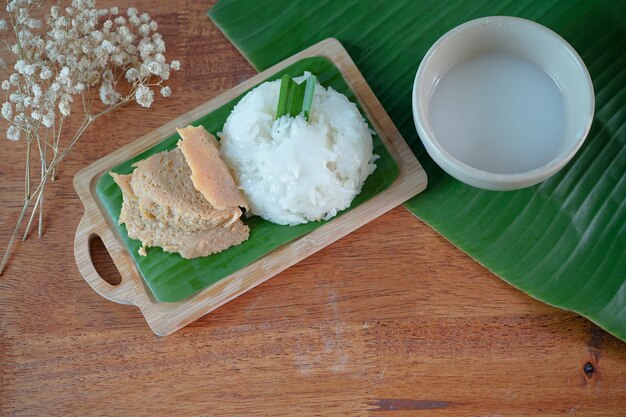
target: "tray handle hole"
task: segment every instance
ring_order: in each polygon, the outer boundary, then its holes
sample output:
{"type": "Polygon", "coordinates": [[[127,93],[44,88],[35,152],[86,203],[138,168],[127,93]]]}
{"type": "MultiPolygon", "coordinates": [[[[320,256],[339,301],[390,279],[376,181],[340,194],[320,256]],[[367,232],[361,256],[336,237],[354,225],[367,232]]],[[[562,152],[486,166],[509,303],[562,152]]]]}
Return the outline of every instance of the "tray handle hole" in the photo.
{"type": "Polygon", "coordinates": [[[91,260],[98,274],[108,283],[113,286],[118,286],[121,282],[122,278],[118,271],[103,242],[99,236],[95,235],[90,239],[89,245],[91,260]]]}

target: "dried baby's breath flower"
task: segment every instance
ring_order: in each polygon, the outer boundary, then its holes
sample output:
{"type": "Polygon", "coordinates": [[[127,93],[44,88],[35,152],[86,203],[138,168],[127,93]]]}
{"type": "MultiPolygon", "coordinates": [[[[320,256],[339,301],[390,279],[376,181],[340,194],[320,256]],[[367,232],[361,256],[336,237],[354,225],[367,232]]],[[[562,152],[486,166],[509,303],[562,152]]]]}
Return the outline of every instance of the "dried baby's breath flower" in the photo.
{"type": "Polygon", "coordinates": [[[170,87],[168,86],[161,88],[160,92],[163,97],[168,97],[171,95],[172,91],[170,87]]]}
{"type": "Polygon", "coordinates": [[[144,107],[150,107],[154,99],[154,92],[148,87],[144,85],[139,85],[136,91],[135,95],[135,99],[140,106],[144,107]]]}
{"type": "Polygon", "coordinates": [[[21,135],[21,130],[20,132],[19,128],[14,125],[11,125],[7,130],[7,138],[10,140],[14,141],[18,141],[19,140],[21,135]]]}
{"type": "Polygon", "coordinates": [[[7,102],[4,102],[2,106],[1,113],[4,118],[8,120],[11,120],[13,115],[13,111],[11,103],[7,102]]]}
{"type": "Polygon", "coordinates": [[[28,160],[32,143],[39,151],[42,168],[40,182],[31,193],[30,163],[26,164],[24,207],[0,268],[1,273],[25,212],[33,204],[32,212],[24,237],[26,237],[35,213],[39,209],[40,217],[39,222],[41,234],[41,211],[44,189],[48,179],[53,178],[57,166],[93,121],[124,104],[135,100],[141,107],[151,107],[158,89],[162,97],[169,97],[173,91],[162,83],[170,78],[170,72],[180,70],[180,62],[175,60],[168,63],[165,57],[165,44],[160,34],[156,32],[158,26],[148,13],[141,13],[135,8],[129,8],[124,14],[116,7],[97,9],[95,0],[71,0],[53,6],[43,20],[33,17],[30,11],[43,5],[41,0],[12,0],[7,2],[5,9],[8,17],[0,20],[0,34],[4,39],[7,50],[4,57],[13,56],[8,64],[0,58],[0,66],[8,75],[0,85],[5,94],[5,101],[1,105],[1,117],[8,121],[7,138],[13,141],[25,141],[28,160]],[[83,122],[65,147],[60,146],[64,130],[64,120],[80,109],[84,115],[83,122]]]}

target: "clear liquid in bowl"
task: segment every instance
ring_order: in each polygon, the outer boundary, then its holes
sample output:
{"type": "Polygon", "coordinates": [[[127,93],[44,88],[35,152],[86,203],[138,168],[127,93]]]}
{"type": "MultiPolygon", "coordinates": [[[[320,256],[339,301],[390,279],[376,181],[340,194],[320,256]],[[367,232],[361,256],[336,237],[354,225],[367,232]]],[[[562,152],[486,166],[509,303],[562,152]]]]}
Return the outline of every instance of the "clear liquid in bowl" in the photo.
{"type": "Polygon", "coordinates": [[[454,66],[443,74],[434,89],[428,119],[437,141],[455,158],[471,166],[491,173],[504,174],[520,173],[543,166],[556,157],[564,138],[565,120],[565,109],[562,93],[553,78],[540,67],[527,59],[504,53],[490,53],[477,56],[454,66]]]}

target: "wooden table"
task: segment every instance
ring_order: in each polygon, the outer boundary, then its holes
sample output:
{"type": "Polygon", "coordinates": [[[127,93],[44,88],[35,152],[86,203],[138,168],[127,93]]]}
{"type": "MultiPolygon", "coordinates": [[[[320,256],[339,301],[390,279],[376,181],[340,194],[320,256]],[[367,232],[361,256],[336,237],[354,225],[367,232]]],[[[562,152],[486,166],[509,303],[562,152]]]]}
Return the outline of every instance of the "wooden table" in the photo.
{"type": "MultiPolygon", "coordinates": [[[[72,242],[83,208],[72,187],[72,177],[81,168],[253,75],[255,71],[205,16],[208,3],[178,0],[165,2],[121,1],[116,4],[149,11],[157,20],[168,45],[168,57],[181,59],[184,68],[172,78],[173,97],[158,100],[150,111],[130,105],[93,125],[65,162],[47,200],[44,238],[20,242],[0,283],[0,410],[4,416],[168,415],[177,416],[283,415],[504,416],[539,415],[626,416],[626,345],[580,316],[538,303],[491,274],[403,208],[396,209],[166,339],[153,335],[137,309],[112,303],[98,296],[81,278],[74,261],[72,242]]],[[[3,249],[20,209],[23,186],[23,144],[1,140],[0,145],[0,243],[3,249]]],[[[95,244],[94,258],[102,274],[115,280],[115,272],[101,245],[95,244]]]]}

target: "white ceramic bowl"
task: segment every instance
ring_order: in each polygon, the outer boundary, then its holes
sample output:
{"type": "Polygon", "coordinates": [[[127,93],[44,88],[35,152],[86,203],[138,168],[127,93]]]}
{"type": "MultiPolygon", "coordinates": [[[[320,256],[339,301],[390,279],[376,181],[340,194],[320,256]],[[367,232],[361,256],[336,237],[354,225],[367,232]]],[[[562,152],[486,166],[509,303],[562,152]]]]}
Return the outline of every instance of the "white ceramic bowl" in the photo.
{"type": "MultiPolygon", "coordinates": [[[[436,163],[452,176],[469,185],[490,190],[511,190],[527,187],[541,182],[559,171],[574,155],[583,143],[590,129],[594,111],[594,93],[591,79],[583,61],[573,48],[556,33],[537,23],[519,18],[498,16],[477,19],[458,26],[439,39],[429,50],[420,64],[414,82],[412,102],[415,125],[426,150],[436,163]],[[462,145],[453,149],[450,140],[444,141],[440,122],[438,132],[434,116],[449,118],[453,124],[455,114],[431,115],[434,90],[446,72],[460,64],[485,54],[504,54],[521,58],[536,65],[548,74],[556,84],[562,98],[559,104],[560,114],[564,114],[558,136],[558,140],[547,155],[541,155],[540,163],[522,160],[528,157],[526,152],[519,152],[526,144],[512,143],[510,147],[504,142],[490,142],[468,134],[453,139],[462,145]],[[490,169],[498,161],[513,161],[509,168],[490,169]],[[527,166],[521,170],[512,166],[523,166],[527,166]]],[[[510,141],[512,137],[523,137],[525,129],[510,122],[512,136],[502,129],[503,122],[507,128],[509,121],[491,120],[492,116],[487,116],[479,121],[483,129],[498,125],[500,130],[492,132],[496,141],[510,141]]],[[[545,151],[530,149],[536,153],[545,151]]],[[[510,120],[515,121],[514,114],[510,120]]]]}

